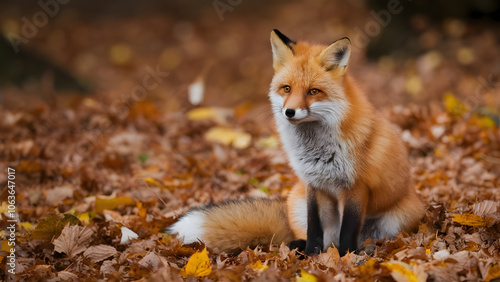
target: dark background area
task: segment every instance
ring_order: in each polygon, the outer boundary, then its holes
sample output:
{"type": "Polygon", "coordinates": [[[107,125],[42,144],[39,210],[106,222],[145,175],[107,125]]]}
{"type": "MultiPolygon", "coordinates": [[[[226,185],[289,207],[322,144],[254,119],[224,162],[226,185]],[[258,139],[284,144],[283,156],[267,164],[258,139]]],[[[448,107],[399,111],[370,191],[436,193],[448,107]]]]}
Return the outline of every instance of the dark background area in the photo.
{"type": "Polygon", "coordinates": [[[354,50],[350,67],[352,73],[377,105],[405,104],[410,102],[425,103],[433,99],[440,99],[444,93],[450,92],[465,99],[486,81],[484,98],[498,94],[500,67],[498,44],[500,31],[498,2],[490,0],[476,1],[272,1],[180,1],[69,1],[66,5],[55,1],[35,2],[2,1],[0,5],[0,23],[4,36],[0,43],[0,84],[1,102],[8,107],[20,107],[33,106],[40,102],[61,105],[75,103],[85,95],[107,102],[128,95],[136,85],[140,85],[147,72],[146,67],[156,68],[169,74],[157,87],[148,91],[147,96],[160,110],[177,111],[191,107],[188,101],[188,85],[201,76],[206,89],[203,104],[215,106],[235,106],[246,103],[262,104],[266,102],[268,84],[272,76],[271,57],[268,39],[270,30],[276,27],[293,39],[326,44],[346,35],[353,40],[354,50]],[[33,37],[19,44],[20,52],[15,54],[10,42],[13,34],[22,36],[27,21],[34,25],[38,13],[45,11],[40,3],[45,3],[55,14],[47,16],[46,24],[39,26],[33,37]],[[398,13],[390,13],[389,5],[397,7],[398,13]],[[57,8],[48,4],[58,3],[57,8]]]}

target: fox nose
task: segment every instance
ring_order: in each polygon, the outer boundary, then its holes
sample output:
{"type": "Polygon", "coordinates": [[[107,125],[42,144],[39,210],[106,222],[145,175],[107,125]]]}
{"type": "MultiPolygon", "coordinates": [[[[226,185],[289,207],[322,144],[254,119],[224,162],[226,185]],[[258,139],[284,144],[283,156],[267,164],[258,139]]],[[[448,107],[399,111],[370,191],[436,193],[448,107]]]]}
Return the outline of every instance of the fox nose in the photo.
{"type": "Polygon", "coordinates": [[[294,117],[295,113],[295,110],[293,109],[286,109],[285,111],[285,115],[289,118],[290,118],[294,117]]]}

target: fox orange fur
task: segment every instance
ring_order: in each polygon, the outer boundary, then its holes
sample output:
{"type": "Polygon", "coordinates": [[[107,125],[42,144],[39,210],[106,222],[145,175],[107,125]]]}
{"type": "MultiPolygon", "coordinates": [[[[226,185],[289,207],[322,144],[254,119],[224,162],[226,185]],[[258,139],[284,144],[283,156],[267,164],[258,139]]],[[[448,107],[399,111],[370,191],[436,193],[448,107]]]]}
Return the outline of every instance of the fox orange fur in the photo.
{"type": "Polygon", "coordinates": [[[343,38],[328,46],[294,42],[275,29],[271,34],[271,42],[275,74],[270,86],[269,96],[282,143],[289,159],[290,164],[301,181],[292,189],[286,203],[261,199],[238,201],[190,211],[169,229],[169,233],[178,233],[187,242],[203,240],[210,246],[229,252],[272,242],[291,241],[290,246],[305,246],[305,253],[309,255],[324,251],[333,244],[338,248],[341,255],[355,250],[368,238],[378,239],[395,236],[398,232],[415,227],[425,212],[424,205],[411,186],[410,169],[407,151],[396,129],[390,122],[377,112],[347,73],[347,68],[351,48],[349,39],[343,38]]]}

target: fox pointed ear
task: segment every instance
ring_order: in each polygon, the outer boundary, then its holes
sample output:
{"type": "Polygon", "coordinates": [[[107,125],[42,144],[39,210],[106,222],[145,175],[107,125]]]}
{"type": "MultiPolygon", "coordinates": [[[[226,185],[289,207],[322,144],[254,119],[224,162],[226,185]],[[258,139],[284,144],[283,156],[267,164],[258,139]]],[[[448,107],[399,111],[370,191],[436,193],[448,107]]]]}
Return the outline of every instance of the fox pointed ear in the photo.
{"type": "Polygon", "coordinates": [[[335,70],[341,75],[345,73],[350,55],[351,49],[351,44],[349,38],[345,37],[336,41],[324,49],[321,53],[319,57],[322,65],[328,71],[335,70]]]}
{"type": "Polygon", "coordinates": [[[273,66],[276,71],[283,66],[290,57],[294,55],[294,52],[291,46],[297,44],[295,42],[284,35],[276,29],[271,32],[271,36],[270,38],[273,56],[273,66]]]}

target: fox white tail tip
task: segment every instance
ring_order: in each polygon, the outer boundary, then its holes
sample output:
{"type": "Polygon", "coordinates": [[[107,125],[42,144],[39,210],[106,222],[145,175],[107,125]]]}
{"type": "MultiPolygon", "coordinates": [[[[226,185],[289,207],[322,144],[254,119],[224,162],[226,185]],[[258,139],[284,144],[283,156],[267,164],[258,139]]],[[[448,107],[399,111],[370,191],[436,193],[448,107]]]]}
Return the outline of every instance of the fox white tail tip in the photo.
{"type": "Polygon", "coordinates": [[[203,240],[204,228],[204,224],[206,220],[206,215],[203,211],[195,210],[189,212],[183,216],[174,224],[167,229],[167,233],[172,234],[178,234],[178,237],[183,239],[185,244],[193,243],[199,240],[203,240]]]}

